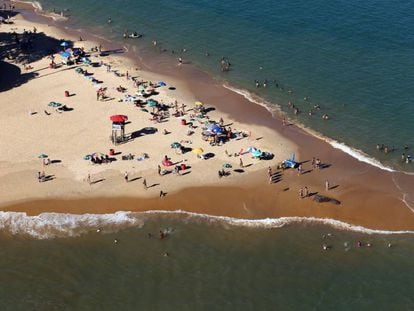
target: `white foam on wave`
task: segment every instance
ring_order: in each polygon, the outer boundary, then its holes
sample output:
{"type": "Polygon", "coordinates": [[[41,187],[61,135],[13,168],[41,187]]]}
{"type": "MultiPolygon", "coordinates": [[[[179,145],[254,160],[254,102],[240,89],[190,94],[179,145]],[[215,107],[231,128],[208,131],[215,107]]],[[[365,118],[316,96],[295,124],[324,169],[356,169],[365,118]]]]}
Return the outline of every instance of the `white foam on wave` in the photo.
{"type": "MultiPolygon", "coordinates": [[[[345,144],[329,138],[295,121],[295,125],[296,125],[311,135],[326,142],[335,148],[340,150],[345,153],[351,156],[359,161],[366,163],[383,170],[391,172],[398,172],[390,167],[384,165],[379,161],[375,158],[371,157],[362,151],[351,147],[345,144]]],[[[265,100],[261,99],[258,95],[255,95],[248,91],[236,88],[227,84],[223,84],[223,88],[224,87],[240,95],[241,95],[249,101],[264,107],[274,116],[275,114],[282,115],[283,113],[280,107],[270,103],[265,100]]],[[[414,175],[414,173],[406,172],[402,171],[402,173],[409,175],[414,175]]]]}
{"type": "Polygon", "coordinates": [[[372,229],[361,226],[351,224],[337,220],[328,218],[304,217],[297,217],[299,216],[259,219],[242,219],[224,216],[215,216],[204,214],[193,213],[179,210],[175,211],[163,211],[148,211],[142,213],[149,214],[175,214],[188,216],[190,220],[198,219],[210,222],[221,222],[229,225],[254,228],[266,228],[264,229],[282,228],[289,225],[298,224],[307,224],[326,225],[336,229],[367,234],[414,234],[414,231],[407,230],[395,231],[372,229]]]}
{"type": "Polygon", "coordinates": [[[61,237],[75,237],[99,228],[104,227],[106,231],[115,231],[123,228],[141,226],[143,225],[143,221],[135,217],[128,212],[117,212],[113,214],[83,214],[79,215],[75,214],[55,213],[43,213],[36,216],[30,216],[23,212],[0,212],[0,230],[6,231],[14,235],[28,235],[35,238],[42,239],[61,237]]]}
{"type": "Polygon", "coordinates": [[[249,101],[259,105],[267,109],[272,115],[273,116],[278,115],[282,115],[283,113],[279,105],[271,104],[271,103],[265,100],[259,96],[252,93],[246,90],[236,88],[236,87],[231,86],[228,84],[224,83],[222,86],[227,89],[231,90],[231,91],[240,95],[247,99],[249,101]]]}
{"type": "Polygon", "coordinates": [[[131,227],[142,227],[149,216],[154,215],[180,216],[180,220],[191,221],[201,221],[205,223],[216,223],[221,225],[254,228],[273,229],[295,224],[309,224],[326,225],[336,229],[367,234],[414,234],[414,231],[393,231],[372,229],[350,224],[340,221],[328,218],[302,217],[288,217],[257,219],[241,219],[223,216],[214,216],[183,211],[179,210],[175,211],[169,211],[155,210],[157,211],[135,212],[126,212],[120,211],[113,214],[85,214],[43,213],[36,216],[30,216],[23,212],[0,212],[0,230],[4,231],[13,235],[19,235],[28,236],[39,239],[46,239],[64,237],[76,237],[101,228],[105,233],[112,232],[131,227]]]}
{"type": "Polygon", "coordinates": [[[331,146],[344,152],[350,155],[359,161],[362,162],[366,163],[386,171],[392,172],[396,172],[396,170],[384,165],[377,160],[369,156],[362,151],[357,149],[352,148],[344,144],[334,140],[326,140],[331,146]]]}

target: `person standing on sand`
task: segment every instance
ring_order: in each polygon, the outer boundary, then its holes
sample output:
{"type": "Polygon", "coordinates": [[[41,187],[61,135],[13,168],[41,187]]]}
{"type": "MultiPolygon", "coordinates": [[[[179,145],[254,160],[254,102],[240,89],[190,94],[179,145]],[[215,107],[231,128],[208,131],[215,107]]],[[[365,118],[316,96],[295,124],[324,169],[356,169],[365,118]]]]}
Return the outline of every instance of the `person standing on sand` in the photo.
{"type": "Polygon", "coordinates": [[[158,168],[158,175],[161,176],[162,176],[161,171],[161,167],[159,164],[157,170],[158,168]]]}
{"type": "Polygon", "coordinates": [[[240,163],[239,164],[242,169],[244,166],[242,159],[240,157],[240,163]]]}
{"type": "Polygon", "coordinates": [[[304,188],[303,195],[304,197],[308,197],[309,196],[309,192],[308,187],[305,186],[304,188]]]}
{"type": "Polygon", "coordinates": [[[128,173],[129,172],[125,171],[124,176],[125,182],[129,183],[127,182],[129,182],[129,178],[128,173]]]}
{"type": "Polygon", "coordinates": [[[91,177],[89,173],[87,176],[87,181],[90,186],[91,184],[91,177]]]}
{"type": "Polygon", "coordinates": [[[147,186],[147,182],[145,178],[144,177],[143,184],[144,188],[146,191],[148,187],[147,186]]]}
{"type": "Polygon", "coordinates": [[[330,185],[328,180],[325,180],[325,188],[327,192],[330,188],[330,185]]]}
{"type": "Polygon", "coordinates": [[[299,195],[302,200],[303,198],[304,192],[303,188],[300,188],[299,191],[299,195]]]}

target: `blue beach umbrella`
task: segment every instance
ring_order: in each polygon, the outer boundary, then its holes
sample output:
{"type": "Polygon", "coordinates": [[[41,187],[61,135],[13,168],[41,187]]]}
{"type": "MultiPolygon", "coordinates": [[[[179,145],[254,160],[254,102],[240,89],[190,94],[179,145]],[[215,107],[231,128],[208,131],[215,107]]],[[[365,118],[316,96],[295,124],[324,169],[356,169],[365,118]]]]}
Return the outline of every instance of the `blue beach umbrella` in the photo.
{"type": "Polygon", "coordinates": [[[162,81],[161,81],[157,83],[159,84],[157,85],[162,86],[166,86],[166,83],[162,81]]]}
{"type": "Polygon", "coordinates": [[[72,55],[68,52],[63,52],[59,54],[61,55],[59,56],[66,58],[70,57],[72,55]]]}

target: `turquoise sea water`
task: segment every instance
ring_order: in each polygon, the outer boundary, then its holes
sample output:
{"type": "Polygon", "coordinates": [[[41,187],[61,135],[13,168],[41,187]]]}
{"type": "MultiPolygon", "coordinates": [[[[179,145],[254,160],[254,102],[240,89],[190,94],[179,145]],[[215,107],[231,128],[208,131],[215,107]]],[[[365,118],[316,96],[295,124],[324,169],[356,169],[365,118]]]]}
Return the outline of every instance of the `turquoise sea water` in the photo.
{"type": "Polygon", "coordinates": [[[0,235],[1,254],[0,259],[0,299],[3,310],[333,310],[412,310],[414,306],[414,279],[412,275],[414,271],[414,237],[410,235],[372,235],[335,230],[327,226],[304,224],[271,229],[239,227],[199,218],[192,219],[185,216],[162,215],[146,217],[144,222],[137,226],[112,233],[107,233],[108,227],[104,225],[99,233],[92,229],[81,237],[59,238],[40,240],[18,236],[0,235]],[[167,229],[170,233],[164,240],[159,240],[158,231],[167,229]],[[357,247],[356,242],[371,243],[371,247],[357,247]],[[322,244],[332,247],[329,251],[322,251],[322,244]]]}
{"type": "Polygon", "coordinates": [[[412,20],[414,9],[410,2],[373,0],[296,1],[223,1],[213,0],[205,1],[177,0],[167,1],[148,0],[132,1],[123,0],[109,1],[74,0],[69,2],[60,0],[44,0],[40,2],[45,9],[59,11],[65,8],[70,16],[70,25],[82,29],[88,28],[111,39],[121,41],[124,29],[145,34],[144,40],[127,40],[129,45],[134,44],[140,49],[149,50],[153,39],[164,48],[178,52],[186,48],[183,58],[242,89],[253,92],[281,107],[300,122],[324,135],[368,154],[385,164],[401,170],[414,171],[414,164],[402,164],[401,157],[405,143],[411,147],[407,153],[413,153],[414,147],[413,129],[414,111],[414,24],[412,20]],[[220,74],[219,63],[222,56],[228,57],[234,69],[226,74],[220,74]],[[395,152],[387,155],[375,149],[377,143],[396,148],[395,152]],[[303,112],[295,118],[287,105],[290,100],[303,112]],[[269,80],[267,88],[256,88],[254,80],[264,81],[269,80]],[[323,108],[310,117],[307,112],[316,104],[323,108]],[[320,117],[326,112],[333,119],[327,123],[320,117]],[[113,23],[106,24],[110,16],[113,23]]]}

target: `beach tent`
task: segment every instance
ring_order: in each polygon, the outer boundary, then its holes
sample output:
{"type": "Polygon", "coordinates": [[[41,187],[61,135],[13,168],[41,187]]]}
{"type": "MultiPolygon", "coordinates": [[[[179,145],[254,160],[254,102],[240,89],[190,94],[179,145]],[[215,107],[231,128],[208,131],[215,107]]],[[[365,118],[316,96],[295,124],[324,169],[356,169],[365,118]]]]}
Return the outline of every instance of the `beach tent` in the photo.
{"type": "Polygon", "coordinates": [[[112,115],[110,118],[111,121],[114,122],[118,122],[122,123],[128,120],[128,117],[125,115],[112,115]]]}

